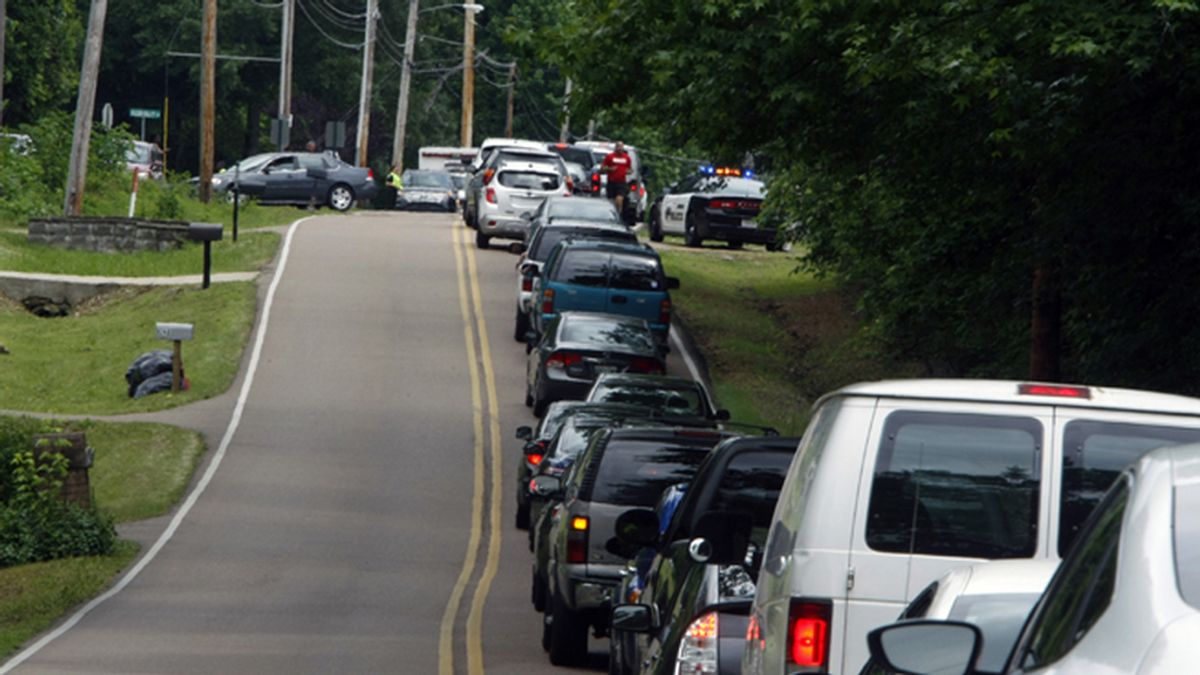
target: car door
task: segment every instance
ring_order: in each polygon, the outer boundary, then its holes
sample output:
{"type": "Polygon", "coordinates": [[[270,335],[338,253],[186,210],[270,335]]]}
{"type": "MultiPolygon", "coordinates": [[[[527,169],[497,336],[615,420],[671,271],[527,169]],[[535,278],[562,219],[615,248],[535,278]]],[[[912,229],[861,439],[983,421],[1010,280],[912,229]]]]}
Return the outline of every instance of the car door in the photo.
{"type": "Polygon", "coordinates": [[[663,233],[683,235],[685,231],[686,213],[689,202],[698,182],[698,177],[691,177],[681,181],[671,188],[669,192],[663,196],[660,206],[660,221],[663,233]]]}
{"type": "Polygon", "coordinates": [[[297,181],[298,176],[302,171],[295,155],[283,155],[274,159],[263,168],[265,187],[261,198],[265,200],[278,201],[293,201],[301,198],[297,181]]]}
{"type": "Polygon", "coordinates": [[[301,170],[296,175],[292,187],[293,194],[299,199],[313,198],[319,201],[324,199],[332,182],[329,177],[334,168],[328,165],[325,159],[319,155],[299,155],[299,162],[301,170]]]}
{"type": "Polygon", "coordinates": [[[602,311],[644,319],[649,323],[660,323],[662,312],[662,302],[668,298],[660,263],[657,257],[644,255],[629,255],[616,253],[611,256],[608,266],[608,284],[607,301],[602,311]]]}

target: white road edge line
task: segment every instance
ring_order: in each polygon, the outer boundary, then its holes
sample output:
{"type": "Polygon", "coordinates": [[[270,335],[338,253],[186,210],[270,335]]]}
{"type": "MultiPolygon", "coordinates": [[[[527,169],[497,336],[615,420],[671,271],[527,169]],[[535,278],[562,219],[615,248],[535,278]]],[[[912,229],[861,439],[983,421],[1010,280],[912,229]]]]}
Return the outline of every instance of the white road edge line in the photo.
{"type": "Polygon", "coordinates": [[[265,300],[263,314],[244,381],[228,426],[217,451],[204,474],[158,539],[141,559],[109,590],[89,602],[63,623],[11,659],[0,668],[0,675],[8,673],[75,626],[81,619],[105,601],[115,596],[131,583],[154,558],[171,538],[204,491],[219,467],[237,429],[252,385],[267,331],[273,299],[287,262],[293,235],[301,223],[314,217],[309,216],[294,222],[288,229],[279,263],[265,300]]]}
{"type": "Polygon", "coordinates": [[[677,336],[678,328],[670,331],[670,339],[683,359],[693,380],[702,382],[700,374],[691,353],[677,336]]]}

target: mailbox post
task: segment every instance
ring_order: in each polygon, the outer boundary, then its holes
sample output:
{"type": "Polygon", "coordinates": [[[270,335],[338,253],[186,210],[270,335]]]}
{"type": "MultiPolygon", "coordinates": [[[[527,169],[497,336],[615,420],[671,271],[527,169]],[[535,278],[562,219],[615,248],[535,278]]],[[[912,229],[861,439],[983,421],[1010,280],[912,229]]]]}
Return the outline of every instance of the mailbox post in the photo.
{"type": "Polygon", "coordinates": [[[171,340],[173,344],[172,369],[172,392],[176,393],[180,390],[182,365],[181,341],[193,339],[194,328],[193,324],[183,323],[173,323],[157,322],[156,327],[156,336],[160,339],[171,340]]]}
{"type": "Polygon", "coordinates": [[[188,235],[190,240],[203,242],[204,246],[203,280],[202,289],[208,289],[210,285],[211,265],[211,242],[222,240],[223,232],[223,226],[219,223],[201,223],[193,222],[188,224],[188,235]]]}

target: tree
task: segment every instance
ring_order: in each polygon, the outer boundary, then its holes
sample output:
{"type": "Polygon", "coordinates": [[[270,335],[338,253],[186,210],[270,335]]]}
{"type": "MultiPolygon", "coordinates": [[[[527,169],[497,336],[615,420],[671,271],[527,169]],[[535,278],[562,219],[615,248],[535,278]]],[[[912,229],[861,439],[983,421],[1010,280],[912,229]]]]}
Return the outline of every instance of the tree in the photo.
{"type": "Polygon", "coordinates": [[[6,37],[4,66],[5,72],[0,75],[5,77],[4,96],[5,101],[4,122],[10,126],[34,122],[45,113],[71,103],[76,92],[79,72],[78,50],[84,35],[83,19],[73,0],[46,0],[42,2],[10,2],[7,8],[9,27],[6,37]]]}

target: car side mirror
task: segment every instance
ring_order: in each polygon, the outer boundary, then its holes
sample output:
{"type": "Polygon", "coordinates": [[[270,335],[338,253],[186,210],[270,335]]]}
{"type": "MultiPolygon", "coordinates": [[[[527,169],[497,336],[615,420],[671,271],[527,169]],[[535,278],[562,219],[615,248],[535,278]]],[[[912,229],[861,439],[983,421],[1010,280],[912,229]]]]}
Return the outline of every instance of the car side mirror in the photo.
{"type": "Polygon", "coordinates": [[[752,516],[743,512],[719,511],[709,511],[702,515],[693,529],[688,551],[691,557],[695,562],[723,565],[740,564],[744,560],[753,524],[752,516]]]}
{"type": "Polygon", "coordinates": [[[520,255],[524,253],[527,249],[525,244],[521,242],[512,242],[508,248],[509,252],[515,255],[520,255]]]}
{"type": "Polygon", "coordinates": [[[522,440],[531,440],[533,437],[533,432],[532,427],[524,425],[517,427],[515,434],[515,438],[522,440]]]}
{"type": "Polygon", "coordinates": [[[533,215],[532,212],[522,212],[518,217],[523,220],[528,221],[532,220],[533,215]]]}
{"type": "Polygon", "coordinates": [[[680,279],[675,277],[666,277],[666,284],[667,288],[672,290],[680,288],[680,279]]]}
{"type": "Polygon", "coordinates": [[[529,485],[530,493],[542,499],[556,499],[562,496],[562,483],[559,477],[543,475],[538,475],[533,478],[529,485]]]}
{"type": "Polygon", "coordinates": [[[868,645],[873,660],[887,671],[903,675],[918,675],[936,670],[939,674],[952,675],[965,675],[974,672],[974,665],[982,646],[982,634],[976,626],[965,622],[945,621],[915,620],[892,624],[874,629],[867,635],[868,645]]]}
{"type": "Polygon", "coordinates": [[[617,538],[624,542],[640,547],[653,547],[657,545],[659,537],[659,521],[656,513],[652,509],[638,508],[624,511],[616,519],[614,528],[617,538]]]}
{"type": "Polygon", "coordinates": [[[640,604],[621,604],[613,606],[610,617],[610,624],[613,629],[635,633],[648,633],[658,627],[659,621],[654,607],[640,604]]]}
{"type": "Polygon", "coordinates": [[[728,410],[720,409],[715,412],[715,419],[719,421],[727,421],[731,419],[731,414],[728,410]]]}

